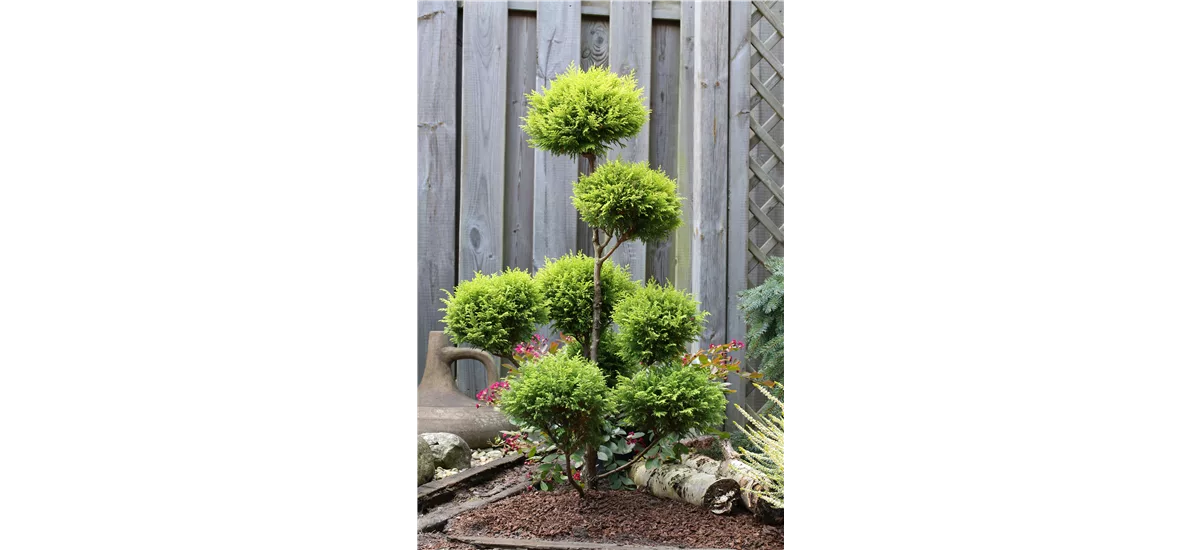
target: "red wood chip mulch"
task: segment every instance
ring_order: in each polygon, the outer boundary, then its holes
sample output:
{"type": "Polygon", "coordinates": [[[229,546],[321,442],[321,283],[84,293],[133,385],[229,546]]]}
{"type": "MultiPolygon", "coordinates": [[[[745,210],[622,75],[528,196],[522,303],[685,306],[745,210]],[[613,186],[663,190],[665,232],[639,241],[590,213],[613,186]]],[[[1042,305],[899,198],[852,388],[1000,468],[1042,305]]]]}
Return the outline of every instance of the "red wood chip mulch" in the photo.
{"type": "Polygon", "coordinates": [[[784,544],[782,528],[763,525],[744,511],[732,515],[720,516],[695,506],[634,491],[592,491],[587,499],[582,499],[572,490],[560,489],[554,492],[530,491],[459,515],[448,523],[446,533],[459,535],[551,539],[637,545],[679,546],[689,548],[732,548],[740,550],[779,550],[784,544]]]}

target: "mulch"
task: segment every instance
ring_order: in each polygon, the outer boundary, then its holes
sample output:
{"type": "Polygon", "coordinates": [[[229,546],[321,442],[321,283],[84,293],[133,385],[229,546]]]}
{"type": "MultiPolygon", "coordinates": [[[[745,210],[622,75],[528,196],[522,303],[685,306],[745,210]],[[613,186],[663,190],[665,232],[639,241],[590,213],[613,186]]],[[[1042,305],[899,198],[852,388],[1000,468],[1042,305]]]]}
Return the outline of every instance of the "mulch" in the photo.
{"type": "MultiPolygon", "coordinates": [[[[529,491],[459,515],[448,523],[445,533],[458,535],[566,540],[635,545],[678,546],[688,548],[732,548],[740,550],[776,550],[784,548],[783,529],[758,523],[747,511],[721,516],[690,504],[656,497],[639,491],[593,491],[583,500],[570,488],[561,488],[553,492],[529,491]]],[[[467,550],[473,547],[447,540],[441,535],[423,535],[420,546],[421,550],[467,550]]],[[[523,472],[525,468],[513,468],[517,472],[523,472]]]]}

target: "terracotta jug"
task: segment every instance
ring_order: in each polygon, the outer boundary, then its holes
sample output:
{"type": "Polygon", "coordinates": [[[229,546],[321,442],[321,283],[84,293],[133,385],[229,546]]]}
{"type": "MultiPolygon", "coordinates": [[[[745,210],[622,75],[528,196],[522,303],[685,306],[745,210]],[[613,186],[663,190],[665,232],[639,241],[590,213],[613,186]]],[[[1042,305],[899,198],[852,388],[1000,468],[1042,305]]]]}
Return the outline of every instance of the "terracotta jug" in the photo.
{"type": "Polygon", "coordinates": [[[441,432],[453,433],[463,438],[472,449],[488,447],[501,431],[511,431],[516,429],[500,411],[486,404],[477,407],[478,401],[461,393],[456,386],[451,369],[451,362],[460,359],[475,359],[483,363],[489,386],[498,381],[498,369],[491,355],[482,350],[453,347],[448,337],[443,331],[431,331],[429,335],[426,364],[422,380],[418,388],[418,433],[441,432]]]}

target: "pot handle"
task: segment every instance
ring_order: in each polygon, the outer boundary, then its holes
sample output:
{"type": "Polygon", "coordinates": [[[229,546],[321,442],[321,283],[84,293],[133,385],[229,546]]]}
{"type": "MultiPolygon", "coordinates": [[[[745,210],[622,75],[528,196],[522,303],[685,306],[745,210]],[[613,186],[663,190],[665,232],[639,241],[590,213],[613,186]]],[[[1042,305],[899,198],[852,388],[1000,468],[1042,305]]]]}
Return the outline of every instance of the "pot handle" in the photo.
{"type": "Polygon", "coordinates": [[[498,369],[495,363],[495,360],[491,354],[482,350],[468,348],[446,347],[441,350],[443,359],[448,363],[460,359],[474,359],[480,361],[484,366],[489,386],[498,382],[498,369]]]}

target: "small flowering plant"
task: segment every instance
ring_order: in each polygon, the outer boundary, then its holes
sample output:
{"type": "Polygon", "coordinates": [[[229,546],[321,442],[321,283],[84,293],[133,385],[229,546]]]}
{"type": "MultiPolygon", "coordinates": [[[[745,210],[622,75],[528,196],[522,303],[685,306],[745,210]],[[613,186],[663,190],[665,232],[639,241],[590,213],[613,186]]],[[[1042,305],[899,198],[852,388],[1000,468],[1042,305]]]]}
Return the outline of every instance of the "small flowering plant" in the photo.
{"type": "Polygon", "coordinates": [[[476,399],[481,402],[476,404],[477,409],[483,404],[495,406],[498,401],[500,394],[504,391],[509,389],[509,384],[505,379],[492,384],[487,388],[477,393],[476,399]]]}
{"type": "Polygon", "coordinates": [[[732,353],[746,348],[746,343],[732,338],[730,342],[723,344],[710,344],[708,348],[684,355],[681,360],[684,365],[692,365],[707,369],[711,380],[723,382],[725,393],[733,393],[734,390],[728,389],[728,376],[732,373],[768,387],[773,387],[776,382],[763,379],[763,374],[759,372],[742,373],[741,362],[732,353]]]}

